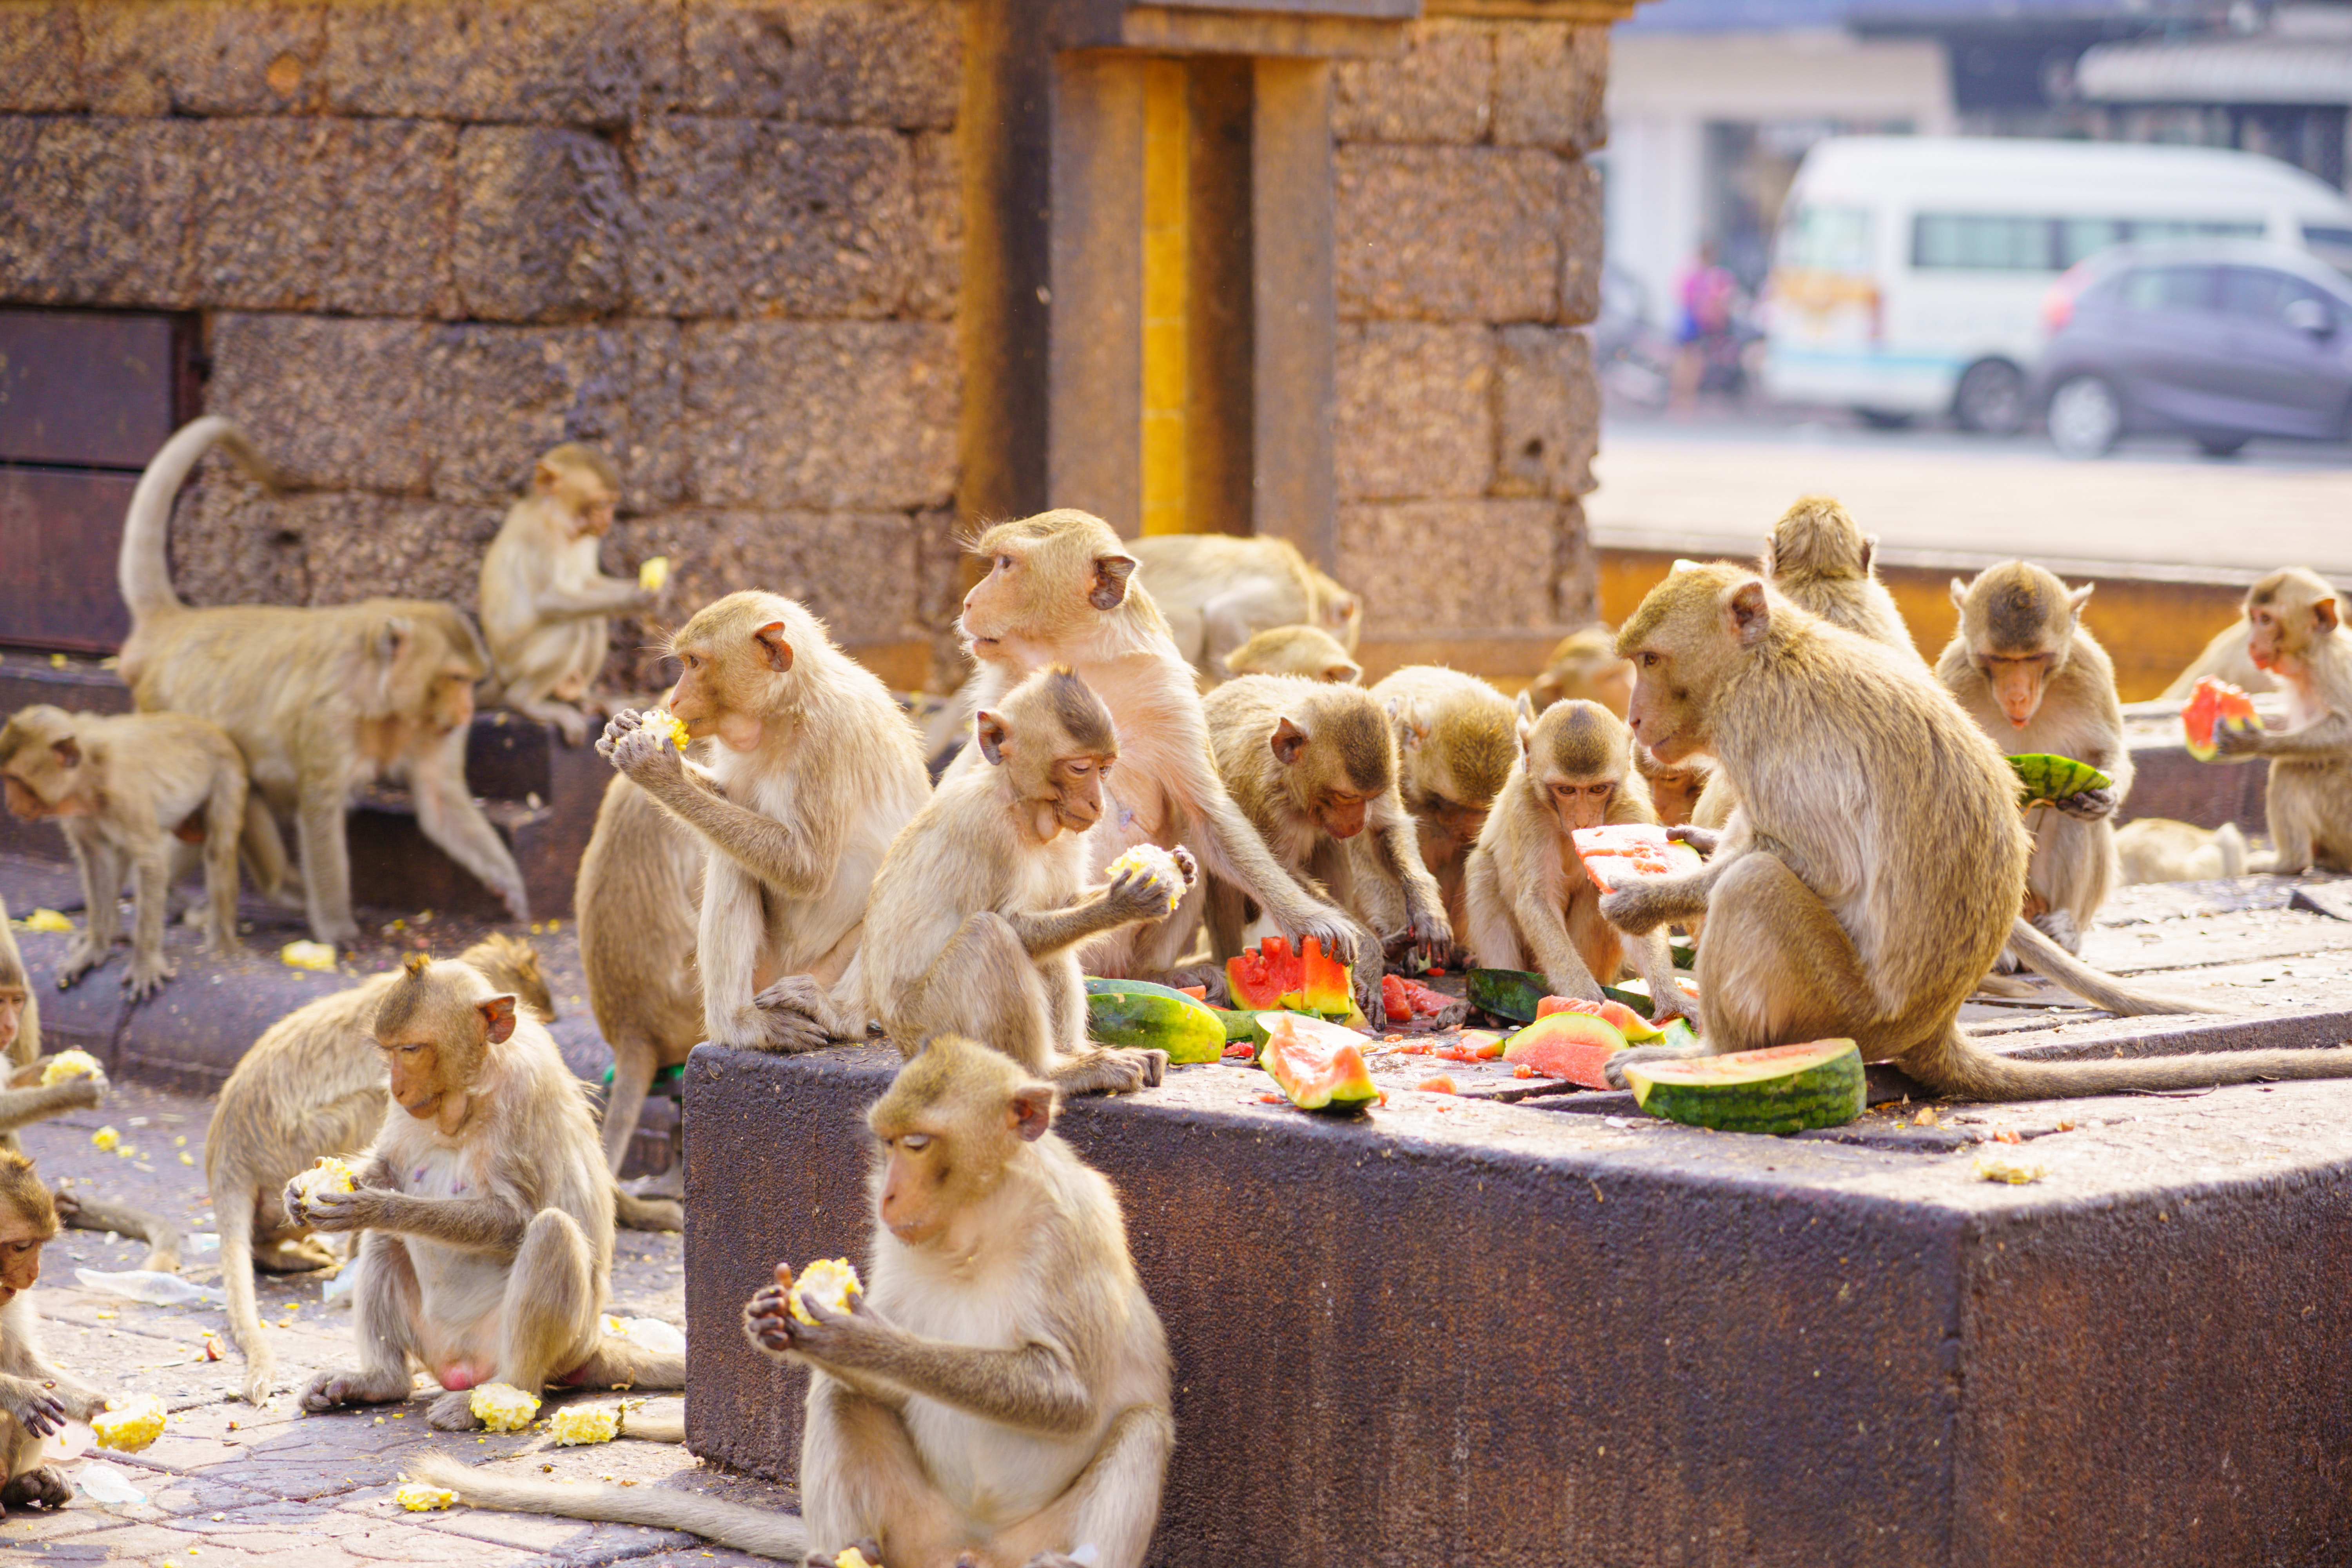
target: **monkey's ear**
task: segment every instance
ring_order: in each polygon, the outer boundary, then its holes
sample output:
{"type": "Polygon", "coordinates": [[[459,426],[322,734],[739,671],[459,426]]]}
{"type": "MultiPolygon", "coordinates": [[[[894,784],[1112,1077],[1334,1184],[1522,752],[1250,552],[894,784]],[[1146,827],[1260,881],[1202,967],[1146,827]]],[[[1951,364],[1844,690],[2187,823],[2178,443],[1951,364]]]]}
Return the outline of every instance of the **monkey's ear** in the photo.
{"type": "Polygon", "coordinates": [[[2322,635],[2333,634],[2340,624],[2336,599],[2331,595],[2314,600],[2312,610],[2316,631],[2322,635]]]}
{"type": "Polygon", "coordinates": [[[1336,630],[1343,630],[1357,620],[1360,613],[1360,599],[1351,592],[1344,592],[1335,595],[1327,603],[1325,619],[1328,626],[1336,630]]]}
{"type": "Polygon", "coordinates": [[[553,466],[543,459],[535,463],[530,481],[531,488],[536,491],[543,493],[553,490],[561,481],[561,475],[553,466]]]}
{"type": "Polygon", "coordinates": [[[2079,587],[2066,592],[2066,600],[2074,616],[2078,618],[2085,604],[2095,587],[2095,583],[2086,583],[2079,587]]]}
{"type": "Polygon", "coordinates": [[[1860,561],[1860,569],[1866,576],[1871,571],[1875,551],[1879,542],[1876,535],[1864,535],[1863,538],[1860,561]]]}
{"type": "Polygon", "coordinates": [[[1003,748],[1008,738],[1008,731],[1001,716],[993,712],[982,710],[975,714],[975,739],[984,759],[990,765],[1002,765],[1003,748]]]}
{"type": "Polygon", "coordinates": [[[1286,715],[1280,719],[1270,738],[1270,747],[1277,761],[1286,766],[1294,764],[1307,743],[1307,736],[1286,715]]]}
{"type": "Polygon", "coordinates": [[[1345,684],[1353,683],[1360,679],[1362,672],[1360,667],[1353,664],[1335,664],[1326,668],[1322,674],[1322,679],[1325,682],[1345,684]]]}
{"type": "Polygon", "coordinates": [[[1129,579],[1138,564],[1133,557],[1123,554],[1108,554],[1095,558],[1093,582],[1088,594],[1088,601],[1097,610],[1108,611],[1117,608],[1125,600],[1129,579]]]}
{"type": "Polygon", "coordinates": [[[1956,577],[1950,581],[1949,588],[1950,595],[1955,605],[1965,609],[1968,592],[1967,585],[1959,579],[1956,577]]]}
{"type": "Polygon", "coordinates": [[[61,765],[68,768],[79,767],[82,757],[78,742],[74,737],[68,736],[52,743],[52,749],[61,765]]]}
{"type": "Polygon", "coordinates": [[[1514,707],[1518,721],[1523,725],[1530,724],[1537,715],[1532,692],[1528,689],[1523,689],[1517,698],[1514,707]]]}
{"type": "Polygon", "coordinates": [[[1752,578],[1733,587],[1723,600],[1726,628],[1738,646],[1753,647],[1761,640],[1769,627],[1770,614],[1763,583],[1752,578]]]}
{"type": "Polygon", "coordinates": [[[779,673],[788,672],[793,667],[794,658],[793,649],[786,639],[784,624],[779,620],[759,627],[753,635],[772,671],[779,673]]]}
{"type": "Polygon", "coordinates": [[[1034,1142],[1042,1137],[1050,1128],[1055,1102],[1055,1090],[1050,1083],[1039,1081],[1024,1085],[1013,1091],[1007,1105],[1015,1128],[1024,1141],[1034,1142]]]}
{"type": "Polygon", "coordinates": [[[516,1025],[516,995],[501,994],[485,1000],[477,1005],[477,1009],[486,1020],[488,1041],[494,1044],[505,1042],[512,1034],[516,1025]]]}
{"type": "Polygon", "coordinates": [[[386,617],[378,626],[375,634],[373,650],[377,658],[387,666],[397,663],[415,640],[415,627],[409,617],[394,616],[386,617]]]}

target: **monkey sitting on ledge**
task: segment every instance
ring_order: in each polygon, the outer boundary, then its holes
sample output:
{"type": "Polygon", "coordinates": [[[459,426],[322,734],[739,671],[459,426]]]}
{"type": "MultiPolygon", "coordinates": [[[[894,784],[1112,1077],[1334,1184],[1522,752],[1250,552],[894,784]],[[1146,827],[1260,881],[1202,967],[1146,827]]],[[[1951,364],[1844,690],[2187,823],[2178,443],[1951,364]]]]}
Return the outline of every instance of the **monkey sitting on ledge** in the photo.
{"type": "Polygon", "coordinates": [[[42,1247],[58,1234],[58,1221],[51,1197],[28,1159],[12,1149],[0,1151],[0,1518],[11,1508],[62,1509],[72,1500],[75,1486],[60,1468],[41,1463],[43,1440],[71,1421],[89,1421],[105,1407],[105,1394],[65,1373],[46,1358],[39,1339],[39,1320],[29,1293],[39,1278],[42,1247]]]}
{"type": "Polygon", "coordinates": [[[2287,727],[2281,731],[2222,726],[2215,734],[2223,756],[2272,758],[2266,798],[2269,829],[2277,848],[2248,864],[2250,871],[2292,873],[2312,868],[2352,869],[2352,634],[2344,630],[2335,589],[2306,568],[2286,568],[2267,576],[2250,588],[2245,601],[2251,658],[2285,688],[2288,700],[2287,727]]]}

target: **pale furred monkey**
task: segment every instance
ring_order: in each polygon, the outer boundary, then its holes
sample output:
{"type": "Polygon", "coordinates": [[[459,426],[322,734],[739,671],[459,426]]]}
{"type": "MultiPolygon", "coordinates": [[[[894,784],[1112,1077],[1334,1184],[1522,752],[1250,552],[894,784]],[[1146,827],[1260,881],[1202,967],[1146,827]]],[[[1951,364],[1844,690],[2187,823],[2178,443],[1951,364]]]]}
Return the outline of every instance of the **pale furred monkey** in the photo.
{"type": "MultiPolygon", "coordinates": [[[[1371,687],[1371,695],[1390,715],[1400,752],[1400,796],[1414,822],[1422,861],[1436,882],[1448,924],[1458,944],[1469,927],[1465,888],[1466,858],[1519,753],[1519,723],[1532,699],[1523,696],[1518,706],[1478,677],[1433,665],[1402,667],[1371,687]]],[[[1381,879],[1359,876],[1356,882],[1376,930],[1397,931],[1404,913],[1381,879]]]]}
{"type": "Polygon", "coordinates": [[[1362,670],[1338,639],[1319,627],[1306,626],[1284,626],[1259,632],[1223,659],[1229,675],[1294,675],[1338,684],[1360,684],[1362,670]]]}
{"type": "Polygon", "coordinates": [[[797,602],[771,593],[736,592],[702,609],[673,637],[671,650],[685,667],[666,704],[701,746],[703,761],[688,762],[667,734],[627,710],[609,722],[598,751],[706,844],[697,949],[708,1037],[716,1044],[798,1051],[863,1033],[865,1018],[851,1015],[861,991],[852,971],[871,881],[894,837],[929,798],[929,782],[913,726],[881,682],[832,643],[822,623],[797,602]]]}
{"type": "Polygon", "coordinates": [[[2007,754],[2052,753],[2073,758],[2110,775],[2112,787],[2086,791],[2026,814],[2033,847],[2023,915],[2070,952],[2076,952],[2116,876],[2114,816],[2129,791],[2133,774],[2110,658],[2080,621],[2093,585],[2069,590],[2053,574],[2021,561],[1989,568],[1969,584],[1951,584],[1960,625],[1937,664],[1937,677],[1979,728],[2007,754]]]}
{"type": "Polygon", "coordinates": [[[412,955],[380,1005],[373,1023],[395,1102],[358,1171],[356,1192],[284,1190],[288,1220],[331,1235],[363,1230],[352,1293],[358,1366],[313,1377],[299,1401],[306,1411],[408,1400],[419,1367],[446,1391],[429,1405],[427,1422],[446,1431],[477,1427],[467,1390],[496,1381],[536,1394],[549,1384],[674,1389],[684,1385],[684,1355],[652,1352],[604,1331],[614,1244],[614,1194],[581,1082],[570,1072],[547,1029],[470,965],[412,955]]]}
{"type": "Polygon", "coordinates": [[[1558,701],[1579,699],[1598,701],[1622,719],[1631,693],[1633,679],[1632,668],[1614,652],[1615,631],[1604,623],[1597,623],[1569,635],[1557,644],[1548,658],[1546,668],[1532,680],[1527,689],[1538,715],[1558,701]]]}
{"type": "Polygon", "coordinates": [[[1210,687],[1226,678],[1226,659],[1258,633],[1273,627],[1304,624],[1326,631],[1351,656],[1360,643],[1361,600],[1311,564],[1291,542],[1272,536],[1215,534],[1154,534],[1125,542],[1138,564],[1138,575],[1165,622],[1177,649],[1210,687]]]}
{"type": "Polygon", "coordinates": [[[2270,574],[2249,589],[2246,599],[2250,654],[2255,664],[2278,680],[2288,697],[2284,730],[2219,728],[2215,735],[2223,756],[2272,758],[2266,797],[2269,833],[2277,848],[2249,862],[2252,871],[2294,873],[2312,868],[2352,869],[2352,633],[2344,629],[2337,595],[2328,584],[2306,568],[2287,568],[2270,574]]]}
{"type": "Polygon", "coordinates": [[[437,1454],[409,1462],[411,1475],[482,1506],[683,1529],[730,1546],[793,1562],[830,1564],[849,1545],[887,1567],[1141,1568],[1154,1528],[1173,1441],[1171,1363],[1163,1329],[1136,1275],[1115,1190],[1051,1131],[1055,1089],[1004,1056],[961,1037],[943,1036],[908,1063],[867,1117],[878,1147],[871,1189],[877,1216],[864,1290],[843,1314],[804,1297],[814,1324],[793,1317],[790,1268],[745,1305],[745,1333],[766,1354],[812,1369],[798,1471],[802,1518],[654,1487],[578,1487],[497,1474],[437,1454]]]}
{"type": "Polygon", "coordinates": [[[880,1019],[891,1040],[908,1057],[940,1033],[969,1036],[994,1046],[1066,1093],[1131,1090],[1160,1082],[1167,1059],[1162,1051],[1091,1046],[1087,1037],[1087,1008],[1076,952],[1079,942],[1104,931],[1162,916],[1192,882],[1190,856],[1177,851],[1181,879],[1123,868],[1107,888],[1087,889],[1086,834],[1100,817],[1118,749],[1109,713],[1074,675],[1055,668],[1028,678],[975,719],[975,744],[985,765],[950,778],[893,843],[873,881],[858,962],[866,1014],[880,1019]]]}
{"type": "MultiPolygon", "coordinates": [[[[2352,1049],[2234,1051],[2192,1056],[2063,1061],[2004,1058],[1960,1032],[1958,1011],[2009,940],[2055,945],[2015,917],[2031,846],[2018,813],[2016,777],[1999,752],[1930,676],[1797,607],[1741,567],[1720,565],[1680,569],[1649,595],[1620,636],[1638,672],[1629,724],[1668,763],[1704,749],[1732,776],[1742,813],[1702,870],[1638,881],[1602,899],[1603,916],[1635,934],[1704,911],[1708,931],[1697,955],[1702,1051],[1724,1053],[1833,1037],[1853,1038],[1866,1060],[1890,1060],[1937,1093],[1979,1100],[2029,1100],[2283,1078],[2352,1077],[2352,1049]]],[[[1618,1054],[1607,1069],[1614,1081],[1627,1064],[1679,1052],[1650,1047],[1618,1054]]]]}
{"type": "Polygon", "coordinates": [[[127,515],[119,565],[120,585],[132,622],[119,663],[139,710],[190,713],[219,724],[244,754],[247,766],[247,851],[257,868],[285,863],[273,813],[291,815],[297,822],[309,927],[319,941],[339,943],[355,938],[344,817],[352,792],[376,778],[406,784],[424,834],[499,896],[515,920],[530,920],[524,880],[509,852],[467,789],[464,770],[475,683],[487,672],[488,659],[472,623],[450,604],[383,597],[335,607],[236,606],[190,608],[174,594],[166,554],[170,514],[179,487],[206,449],[216,443],[249,470],[268,471],[248,443],[222,417],[204,416],[176,432],[142,475],[127,515]]]}
{"type": "Polygon", "coordinates": [[[49,1362],[42,1347],[39,1318],[30,1293],[39,1278],[42,1247],[58,1234],[58,1219],[50,1195],[29,1161],[13,1148],[0,1151],[0,1518],[12,1509],[64,1509],[74,1498],[74,1482],[60,1467],[42,1463],[44,1438],[62,1430],[68,1421],[89,1421],[105,1408],[106,1395],[49,1362]]]}
{"type": "Polygon", "coordinates": [[[546,452],[535,464],[528,494],[512,507],[485,556],[480,572],[481,622],[492,665],[485,702],[499,701],[531,719],[556,725],[567,744],[579,745],[586,736],[589,717],[582,710],[609,651],[609,616],[652,608],[659,597],[629,580],[606,577],[598,570],[598,548],[614,522],[620,479],[605,455],[591,447],[567,442],[546,452]]]}
{"type": "Polygon", "coordinates": [[[2212,638],[2183,671],[2158,694],[2161,700],[2179,700],[2188,698],[2200,679],[2210,676],[2254,694],[2276,689],[2278,683],[2253,661],[2249,649],[2251,627],[2242,615],[2212,638]]]}
{"type": "MultiPolygon", "coordinates": [[[[1142,842],[1190,847],[1204,870],[1241,888],[1296,946],[1310,935],[1342,963],[1355,959],[1354,922],[1340,910],[1306,893],[1273,857],[1261,836],[1234,803],[1212,763],[1207,728],[1192,669],[1179,655],[1150,595],[1130,579],[1138,559],[1097,517],[1066,509],[993,526],[974,542],[988,573],[965,598],[961,626],[977,664],[966,700],[974,708],[992,708],[1020,679],[1053,664],[1066,666],[1105,703],[1117,725],[1121,758],[1110,791],[1113,807],[1090,834],[1090,869],[1097,879],[1124,849],[1142,842]]],[[[1205,890],[1197,883],[1171,916],[1097,936],[1080,953],[1087,974],[1137,978],[1166,973],[1191,945],[1205,890]]],[[[949,774],[979,763],[969,747],[949,774]]]]}
{"type": "Polygon", "coordinates": [[[2211,830],[2168,819],[2142,817],[2116,828],[2116,843],[2122,886],[2179,881],[2230,879],[2246,873],[2249,851],[2243,835],[2234,823],[2211,830]]]}
{"type": "Polygon", "coordinates": [[[1685,1010],[1664,927],[1629,942],[1600,915],[1600,890],[1588,875],[1570,837],[1574,830],[1624,824],[1655,824],[1658,818],[1634,760],[1634,742],[1625,724],[1599,701],[1570,700],[1554,704],[1520,734],[1519,754],[1467,860],[1465,942],[1479,967],[1540,971],[1551,994],[1601,1002],[1602,986],[1615,984],[1629,959],[1649,989],[1655,1016],[1661,1019],[1685,1010]]]}

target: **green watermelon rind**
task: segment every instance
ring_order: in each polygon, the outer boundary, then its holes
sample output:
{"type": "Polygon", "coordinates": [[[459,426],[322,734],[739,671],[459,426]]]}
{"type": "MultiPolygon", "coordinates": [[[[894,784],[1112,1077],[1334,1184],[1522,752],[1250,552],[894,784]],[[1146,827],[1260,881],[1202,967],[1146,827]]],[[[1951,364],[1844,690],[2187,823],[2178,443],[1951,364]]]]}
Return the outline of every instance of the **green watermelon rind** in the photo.
{"type": "MultiPolygon", "coordinates": [[[[1379,1102],[1381,1093],[1370,1079],[1368,1065],[1362,1080],[1346,1094],[1335,1090],[1311,1103],[1299,1098],[1298,1093],[1271,1068],[1262,1047],[1258,1060],[1288,1100],[1298,1109],[1334,1115],[1354,1114],[1368,1111],[1379,1102]]],[[[1257,1021],[1270,1032],[1286,1015],[1276,1012],[1261,1013],[1257,1021]]],[[[1293,1014],[1294,1017],[1313,1019],[1313,1014],[1293,1014]]],[[[1344,1026],[1326,1023],[1327,1027],[1344,1029],[1344,1026]]],[[[1311,1031],[1304,1038],[1313,1040],[1317,1036],[1311,1031]]],[[[1294,1037],[1297,1037],[1296,1025],[1292,1026],[1294,1037]]],[[[1367,1045],[1370,1038],[1359,1037],[1367,1045]]]]}
{"type": "Polygon", "coordinates": [[[1550,992],[1542,975],[1532,972],[1474,968],[1465,972],[1465,994],[1473,1005],[1491,1016],[1521,1024],[1533,1023],[1541,999],[1550,992]]]}
{"type": "Polygon", "coordinates": [[[1120,989],[1097,991],[1089,987],[1087,1037],[1106,1045],[1165,1050],[1172,1065],[1195,1065],[1221,1060],[1227,1040],[1225,1026],[1204,1003],[1161,986],[1146,992],[1139,983],[1113,982],[1120,989]]]}
{"type": "Polygon", "coordinates": [[[1623,1074],[1642,1110],[1662,1119],[1717,1131],[1778,1134],[1843,1125],[1861,1115],[1866,1104],[1865,1076],[1858,1048],[1849,1040],[1843,1047],[1808,1065],[1769,1078],[1734,1083],[1676,1081],[1675,1073],[1682,1064],[1671,1060],[1629,1065],[1623,1074]]]}
{"type": "Polygon", "coordinates": [[[1086,976],[1083,986],[1089,996],[1117,994],[1160,996],[1204,1007],[1221,1022],[1227,1043],[1247,1041],[1262,1045],[1265,1032],[1255,1024],[1254,1014],[1218,1008],[1175,988],[1150,982],[1086,976]]]}
{"type": "Polygon", "coordinates": [[[2114,784],[2111,777],[2088,764],[2074,759],[2046,753],[2010,754],[2008,762],[2021,782],[2027,802],[2060,800],[2088,790],[2107,789],[2114,784]]]}

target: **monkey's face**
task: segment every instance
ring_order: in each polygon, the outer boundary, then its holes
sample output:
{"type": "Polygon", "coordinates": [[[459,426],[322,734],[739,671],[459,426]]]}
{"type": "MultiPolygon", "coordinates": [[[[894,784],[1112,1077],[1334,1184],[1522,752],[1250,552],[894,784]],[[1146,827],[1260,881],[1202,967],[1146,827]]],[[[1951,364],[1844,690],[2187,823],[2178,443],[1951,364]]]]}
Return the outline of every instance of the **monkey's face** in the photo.
{"type": "Polygon", "coordinates": [[[1592,779],[1553,774],[1544,780],[1545,795],[1563,832],[1603,826],[1619,784],[1612,778],[1592,779]]]}
{"type": "Polygon", "coordinates": [[[998,542],[987,553],[985,575],[965,595],[960,627],[976,658],[1016,661],[1020,652],[1009,646],[1017,632],[1036,623],[1036,606],[1031,603],[1034,574],[1027,542],[1008,539],[998,542]]]}
{"type": "MultiPolygon", "coordinates": [[[[1084,753],[1056,759],[1048,773],[1049,795],[1040,802],[1039,828],[1055,827],[1074,833],[1084,833],[1100,820],[1104,808],[1103,784],[1116,760],[1115,755],[1084,753]]],[[[1051,838],[1053,832],[1041,830],[1041,838],[1051,838]]]]}
{"type": "Polygon", "coordinates": [[[585,475],[568,479],[558,488],[557,495],[570,519],[573,537],[604,537],[614,523],[616,497],[598,480],[585,475]]]}
{"type": "Polygon", "coordinates": [[[11,814],[24,820],[36,820],[48,814],[47,803],[14,772],[5,774],[5,805],[11,814]]]}
{"type": "MultiPolygon", "coordinates": [[[[881,1221],[901,1243],[920,1247],[941,1240],[950,1215],[979,1193],[962,1191],[969,1180],[959,1161],[950,1156],[954,1142],[944,1124],[928,1117],[913,1123],[877,1129],[887,1160],[877,1209],[881,1221]]],[[[975,1166],[988,1162],[974,1159],[975,1166]]]]}
{"type": "Polygon", "coordinates": [[[1635,736],[1663,763],[1671,764],[1705,749],[1705,739],[1693,693],[1664,652],[1644,648],[1635,654],[1636,679],[1624,720],[1635,736]]]}
{"type": "Polygon", "coordinates": [[[0,984],[0,1051],[5,1051],[13,1045],[20,1029],[22,1018],[26,1005],[27,994],[23,988],[0,984]]]}
{"type": "Polygon", "coordinates": [[[1351,838],[1362,830],[1367,818],[1367,797],[1361,795],[1335,790],[1324,793],[1311,808],[1311,814],[1320,828],[1332,838],[1341,840],[1351,838]]]}
{"type": "Polygon", "coordinates": [[[2012,727],[2021,730],[2030,723],[2041,706],[2053,664],[2053,656],[2045,654],[2024,657],[1983,656],[1977,664],[2012,727]]]}
{"type": "Polygon", "coordinates": [[[35,1287],[40,1275],[42,1247],[47,1238],[19,1215],[9,1214],[0,1223],[0,1306],[4,1306],[17,1295],[35,1287]]]}

